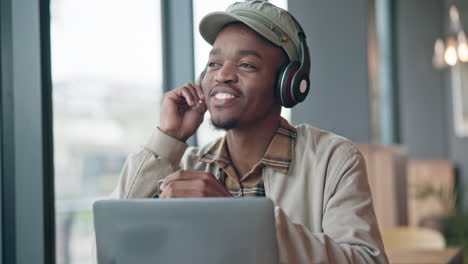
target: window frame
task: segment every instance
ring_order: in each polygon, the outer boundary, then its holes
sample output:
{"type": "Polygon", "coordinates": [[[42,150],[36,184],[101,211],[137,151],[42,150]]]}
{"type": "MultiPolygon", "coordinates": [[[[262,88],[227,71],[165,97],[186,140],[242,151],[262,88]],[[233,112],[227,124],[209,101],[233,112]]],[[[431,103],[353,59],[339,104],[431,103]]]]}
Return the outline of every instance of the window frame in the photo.
{"type": "Polygon", "coordinates": [[[52,106],[50,71],[49,0],[0,0],[0,39],[0,68],[0,88],[2,111],[0,124],[1,130],[1,166],[0,175],[2,183],[1,190],[2,237],[1,263],[55,263],[55,252],[53,183],[52,106]]]}
{"type": "MultiPolygon", "coordinates": [[[[193,7],[192,0],[180,0],[176,1],[166,0],[161,0],[161,11],[163,42],[162,40],[163,54],[163,91],[166,92],[181,86],[186,83],[195,81],[194,70],[195,65],[194,58],[193,20],[193,7]]],[[[197,146],[196,134],[187,140],[187,144],[197,146]]]]}

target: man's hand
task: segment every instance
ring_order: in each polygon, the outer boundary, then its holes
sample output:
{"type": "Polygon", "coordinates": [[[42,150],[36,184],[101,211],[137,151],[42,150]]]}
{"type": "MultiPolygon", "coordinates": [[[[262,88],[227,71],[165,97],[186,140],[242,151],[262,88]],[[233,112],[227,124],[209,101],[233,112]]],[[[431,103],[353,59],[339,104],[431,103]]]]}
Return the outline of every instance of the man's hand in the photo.
{"type": "Polygon", "coordinates": [[[207,110],[202,90],[196,83],[188,83],[183,86],[166,93],[164,96],[160,117],[160,125],[159,129],[164,133],[177,139],[184,142],[191,136],[193,135],[203,121],[204,114],[207,110]]]}
{"type": "Polygon", "coordinates": [[[171,198],[216,197],[232,197],[232,195],[211,173],[196,171],[186,171],[180,170],[169,175],[161,186],[162,192],[159,198],[171,198]]]}

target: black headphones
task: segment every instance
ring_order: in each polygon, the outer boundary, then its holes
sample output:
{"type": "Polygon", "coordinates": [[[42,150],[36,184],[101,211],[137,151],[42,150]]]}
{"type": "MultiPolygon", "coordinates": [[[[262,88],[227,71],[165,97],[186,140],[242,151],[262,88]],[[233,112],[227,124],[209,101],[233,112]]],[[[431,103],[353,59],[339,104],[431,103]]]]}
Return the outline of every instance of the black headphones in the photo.
{"type": "MultiPolygon", "coordinates": [[[[295,21],[298,32],[298,36],[300,41],[300,61],[292,61],[282,67],[278,73],[275,88],[275,96],[283,107],[290,108],[305,100],[310,88],[310,81],[309,77],[310,71],[310,56],[306,41],[306,37],[302,28],[296,19],[290,14],[288,15],[295,21]]],[[[202,89],[202,83],[208,68],[206,67],[200,75],[200,86],[202,89]]]]}

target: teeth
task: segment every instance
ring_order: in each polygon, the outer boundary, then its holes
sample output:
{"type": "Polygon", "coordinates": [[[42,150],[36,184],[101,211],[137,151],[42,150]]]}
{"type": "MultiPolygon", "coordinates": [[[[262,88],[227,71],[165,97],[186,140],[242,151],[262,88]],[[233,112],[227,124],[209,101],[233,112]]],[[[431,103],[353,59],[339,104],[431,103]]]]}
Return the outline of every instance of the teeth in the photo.
{"type": "Polygon", "coordinates": [[[217,93],[215,96],[216,99],[224,99],[233,98],[236,96],[231,95],[233,94],[223,93],[217,93]]]}

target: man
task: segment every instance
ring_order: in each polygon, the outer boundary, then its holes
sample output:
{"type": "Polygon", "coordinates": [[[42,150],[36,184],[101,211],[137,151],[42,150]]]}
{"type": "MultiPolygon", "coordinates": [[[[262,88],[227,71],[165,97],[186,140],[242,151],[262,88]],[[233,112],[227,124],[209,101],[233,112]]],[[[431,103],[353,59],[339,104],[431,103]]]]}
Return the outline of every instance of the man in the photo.
{"type": "MultiPolygon", "coordinates": [[[[206,69],[202,75],[200,85],[189,83],[165,94],[160,115],[160,124],[142,150],[128,158],[113,197],[122,198],[232,197],[267,196],[275,203],[275,216],[281,263],[387,263],[373,209],[363,158],[357,149],[347,140],[334,134],[304,125],[294,127],[280,117],[282,101],[277,92],[277,75],[284,71],[283,66],[293,61],[309,61],[308,53],[300,36],[301,29],[287,12],[263,1],[248,1],[233,4],[224,12],[217,12],[207,15],[200,24],[200,33],[213,46],[206,69]],[[210,111],[212,124],[217,128],[226,130],[226,136],[200,148],[189,148],[185,141],[196,132],[202,121],[206,110],[210,111]]],[[[299,89],[304,92],[308,84],[301,81],[299,89]]]]}

